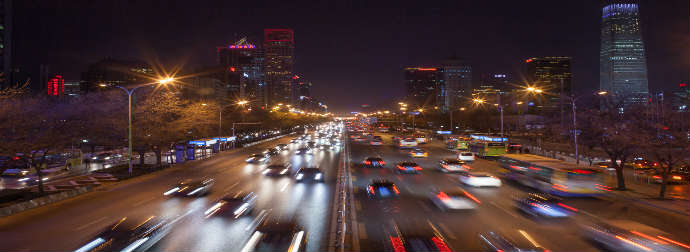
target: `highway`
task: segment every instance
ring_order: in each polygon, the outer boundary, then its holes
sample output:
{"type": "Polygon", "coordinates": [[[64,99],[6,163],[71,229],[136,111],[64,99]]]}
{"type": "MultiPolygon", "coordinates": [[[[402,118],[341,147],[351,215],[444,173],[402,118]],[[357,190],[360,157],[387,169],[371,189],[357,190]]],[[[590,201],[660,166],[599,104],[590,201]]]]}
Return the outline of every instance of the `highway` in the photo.
{"type": "Polygon", "coordinates": [[[212,158],[190,162],[165,170],[124,181],[111,186],[101,186],[91,193],[0,219],[0,236],[4,240],[0,244],[0,251],[70,251],[78,248],[107,226],[123,217],[170,216],[184,216],[174,227],[171,233],[150,250],[157,251],[238,251],[251,234],[251,227],[256,221],[256,214],[265,211],[270,218],[293,219],[307,231],[307,241],[306,251],[326,251],[330,219],[334,176],[341,154],[338,150],[317,152],[312,155],[297,156],[293,155],[299,144],[290,144],[289,149],[272,158],[271,163],[291,162],[292,172],[303,166],[319,166],[324,173],[326,183],[296,183],[291,176],[272,178],[260,174],[265,164],[246,164],[245,159],[251,154],[260,152],[279,143],[288,143],[291,136],[254,146],[221,153],[212,158]],[[217,199],[225,194],[252,190],[258,197],[257,208],[252,215],[241,217],[236,220],[221,218],[204,219],[203,212],[217,199]],[[211,177],[216,182],[210,194],[199,198],[169,198],[162,195],[181,179],[211,177]]]}
{"type": "MultiPolygon", "coordinates": [[[[515,208],[513,198],[531,190],[505,181],[500,188],[471,188],[458,184],[457,175],[443,173],[438,171],[438,161],[443,158],[454,158],[454,151],[446,150],[439,140],[420,146],[430,154],[428,158],[409,158],[406,150],[401,150],[392,144],[391,135],[376,133],[384,138],[384,146],[372,146],[367,143],[350,143],[351,171],[353,183],[356,223],[357,235],[354,250],[369,251],[379,251],[390,248],[390,240],[383,230],[395,223],[400,226],[417,226],[422,230],[427,225],[440,231],[454,251],[477,251],[483,249],[478,236],[480,232],[497,231],[520,245],[527,246],[532,245],[554,251],[599,251],[600,249],[583,239],[578,225],[598,219],[620,219],[633,220],[659,229],[674,235],[678,240],[687,244],[688,217],[644,207],[612,197],[584,198],[566,198],[565,203],[579,210],[576,216],[563,220],[546,220],[529,217],[515,208]],[[429,195],[433,188],[444,189],[452,188],[462,186],[482,202],[478,209],[464,212],[443,212],[429,202],[429,195]],[[376,178],[386,178],[396,183],[401,192],[399,200],[378,200],[368,198],[365,189],[371,180],[376,178]],[[412,159],[424,169],[420,175],[397,174],[393,171],[397,162],[412,159]],[[381,156],[386,162],[386,168],[364,168],[362,162],[368,156],[381,156]]],[[[483,171],[498,175],[498,162],[479,159],[471,165],[473,171],[483,171]]]]}

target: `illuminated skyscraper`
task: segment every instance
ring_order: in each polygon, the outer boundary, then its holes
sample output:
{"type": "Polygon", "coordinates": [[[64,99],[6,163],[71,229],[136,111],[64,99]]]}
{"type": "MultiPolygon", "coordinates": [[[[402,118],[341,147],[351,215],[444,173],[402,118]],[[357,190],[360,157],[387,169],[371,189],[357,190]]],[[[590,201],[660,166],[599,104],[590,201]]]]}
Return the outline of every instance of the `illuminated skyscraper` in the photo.
{"type": "Polygon", "coordinates": [[[466,61],[453,56],[453,57],[442,61],[442,76],[441,80],[445,86],[446,92],[444,103],[443,110],[452,109],[458,106],[464,98],[468,99],[471,97],[472,87],[472,69],[470,64],[466,61]]]}
{"type": "Polygon", "coordinates": [[[641,104],[645,102],[648,96],[648,84],[646,60],[643,40],[640,31],[639,11],[638,4],[628,1],[607,1],[602,10],[601,41],[600,54],[600,88],[609,92],[617,97],[624,98],[626,106],[635,103],[641,104]]]}
{"type": "Polygon", "coordinates": [[[248,42],[246,38],[242,38],[233,44],[227,46],[217,47],[219,65],[223,67],[223,73],[220,79],[228,88],[231,98],[238,99],[248,99],[256,102],[257,105],[264,106],[263,91],[264,84],[262,67],[263,59],[263,53],[253,44],[248,42]]]}
{"type": "Polygon", "coordinates": [[[290,29],[264,29],[264,68],[267,87],[266,100],[267,105],[271,105],[281,103],[292,103],[292,86],[294,74],[293,68],[294,64],[294,32],[290,29]]]}

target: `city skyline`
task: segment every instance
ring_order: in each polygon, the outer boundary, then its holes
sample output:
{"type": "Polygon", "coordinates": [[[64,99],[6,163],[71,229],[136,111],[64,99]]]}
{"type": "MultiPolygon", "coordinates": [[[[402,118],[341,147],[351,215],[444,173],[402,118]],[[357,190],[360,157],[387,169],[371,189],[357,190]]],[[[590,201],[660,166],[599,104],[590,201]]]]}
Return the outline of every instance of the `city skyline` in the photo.
{"type": "MultiPolygon", "coordinates": [[[[77,78],[87,65],[107,57],[144,60],[174,65],[181,64],[190,69],[213,64],[216,58],[214,47],[220,44],[234,42],[238,34],[247,34],[250,40],[261,41],[263,29],[273,27],[291,28],[297,32],[295,54],[295,72],[304,73],[314,83],[313,94],[318,97],[334,92],[348,94],[352,99],[331,99],[331,107],[341,112],[356,109],[359,104],[380,102],[375,94],[384,93],[394,97],[403,95],[402,90],[396,88],[402,80],[399,68],[415,65],[431,65],[454,54],[472,61],[474,75],[473,83],[477,85],[480,74],[503,72],[520,79],[520,67],[526,57],[558,55],[573,57],[573,84],[586,90],[598,89],[598,60],[601,20],[601,3],[597,1],[555,4],[545,1],[522,3],[505,3],[494,6],[487,3],[474,3],[464,7],[432,3],[413,10],[411,3],[403,2],[388,9],[375,5],[364,8],[354,5],[332,3],[313,6],[319,11],[307,11],[295,6],[296,10],[289,12],[277,11],[287,7],[280,3],[271,4],[271,8],[248,5],[241,8],[214,3],[199,4],[175,3],[156,7],[161,9],[150,14],[143,11],[152,7],[150,3],[94,3],[80,5],[65,1],[55,1],[39,8],[32,2],[15,2],[15,34],[14,63],[30,74],[35,83],[39,78],[38,65],[45,64],[68,80],[77,78]],[[204,29],[194,29],[200,22],[167,17],[193,15],[209,16],[204,29]],[[235,14],[231,20],[223,20],[220,15],[208,10],[221,7],[235,14]],[[259,11],[273,14],[262,20],[246,19],[259,11]],[[567,20],[561,20],[557,12],[565,10],[578,14],[567,20]],[[86,27],[81,23],[88,23],[95,27],[112,27],[107,34],[100,30],[86,27]],[[87,18],[77,14],[87,9],[95,14],[87,18]],[[125,30],[113,27],[117,23],[131,28],[125,30]],[[45,38],[57,42],[49,44],[39,43],[45,38]],[[429,28],[426,24],[438,22],[443,25],[429,28]],[[523,20],[520,24],[512,24],[508,20],[523,20]],[[485,45],[492,50],[476,50],[485,45]],[[461,36],[462,30],[474,36],[461,36]],[[342,76],[333,80],[326,76],[342,76]],[[76,43],[85,43],[88,50],[76,43]],[[461,12],[448,12],[458,8],[461,12]],[[151,33],[147,27],[156,28],[151,33]],[[149,25],[140,27],[141,22],[149,25]]],[[[650,90],[670,90],[688,79],[688,29],[686,1],[670,1],[663,5],[648,1],[640,1],[641,21],[648,61],[650,90]]]]}

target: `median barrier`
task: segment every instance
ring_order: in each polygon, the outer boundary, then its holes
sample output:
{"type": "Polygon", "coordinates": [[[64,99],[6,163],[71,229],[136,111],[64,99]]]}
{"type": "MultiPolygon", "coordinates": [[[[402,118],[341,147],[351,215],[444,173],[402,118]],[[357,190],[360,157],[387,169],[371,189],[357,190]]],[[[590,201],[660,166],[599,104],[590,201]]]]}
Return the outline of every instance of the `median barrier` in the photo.
{"type": "Polygon", "coordinates": [[[6,207],[0,208],[0,217],[8,216],[14,214],[38,207],[49,204],[66,199],[71,198],[84,193],[91,191],[93,187],[79,187],[79,188],[72,190],[56,193],[26,201],[11,205],[6,207]]]}

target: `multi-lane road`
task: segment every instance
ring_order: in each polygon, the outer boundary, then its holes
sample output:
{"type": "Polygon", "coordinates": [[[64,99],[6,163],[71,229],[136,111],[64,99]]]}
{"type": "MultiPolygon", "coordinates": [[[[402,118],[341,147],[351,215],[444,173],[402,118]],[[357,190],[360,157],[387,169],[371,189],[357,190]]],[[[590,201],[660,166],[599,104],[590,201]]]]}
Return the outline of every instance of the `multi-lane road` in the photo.
{"type": "Polygon", "coordinates": [[[293,171],[304,166],[319,166],[325,174],[325,183],[296,183],[291,176],[272,178],[260,174],[265,164],[248,164],[244,161],[250,154],[260,152],[281,143],[288,143],[289,137],[223,153],[212,158],[190,162],[170,169],[121,182],[113,186],[105,186],[85,195],[7,217],[0,218],[0,251],[70,251],[78,248],[107,226],[123,217],[168,216],[184,216],[174,227],[171,233],[151,249],[157,251],[238,251],[251,234],[251,226],[256,224],[256,215],[245,216],[235,220],[219,218],[204,219],[203,212],[218,198],[226,194],[242,191],[257,194],[257,213],[264,211],[272,218],[293,220],[308,231],[306,251],[322,251],[327,249],[334,175],[340,158],[340,151],[316,152],[312,155],[293,155],[299,145],[291,144],[287,150],[270,159],[272,163],[291,162],[293,171]],[[181,179],[205,177],[214,178],[216,182],[210,194],[200,198],[169,198],[161,195],[181,179]]]}
{"type": "MultiPolygon", "coordinates": [[[[578,225],[598,219],[622,219],[633,220],[673,234],[680,242],[688,243],[688,217],[635,204],[619,198],[609,197],[565,199],[566,203],[579,209],[576,216],[565,220],[549,221],[527,217],[514,208],[513,198],[526,193],[528,189],[506,182],[499,188],[464,188],[482,202],[476,210],[461,212],[442,212],[429,202],[429,193],[436,189],[464,187],[458,183],[456,175],[436,171],[439,159],[454,157],[454,152],[445,149],[438,140],[420,147],[429,152],[429,157],[413,159],[424,168],[420,175],[403,175],[393,172],[394,163],[409,159],[407,152],[394,146],[390,134],[382,134],[385,145],[375,146],[364,143],[349,143],[337,150],[316,152],[312,155],[295,155],[295,151],[303,144],[289,144],[289,149],[272,158],[271,163],[292,163],[291,174],[300,167],[317,166],[325,173],[325,183],[296,183],[292,176],[273,178],[260,173],[266,164],[248,164],[244,161],[249,155],[288,141],[292,136],[246,148],[223,152],[211,158],[191,162],[169,169],[98,188],[93,192],[57,203],[27,211],[0,219],[0,251],[64,251],[78,248],[104,228],[123,217],[168,216],[183,216],[170,234],[150,250],[157,251],[239,251],[250,235],[252,227],[259,221],[256,213],[265,213],[272,218],[293,220],[307,231],[307,251],[326,251],[329,247],[334,194],[337,169],[344,166],[352,181],[352,200],[347,202],[354,215],[346,221],[348,237],[346,251],[378,251],[390,249],[390,241],[386,231],[393,225],[415,225],[421,230],[431,228],[439,231],[454,251],[476,251],[482,249],[478,233],[496,230],[519,244],[536,245],[554,251],[595,251],[600,250],[583,238],[578,225]],[[240,191],[257,193],[258,198],[257,209],[253,214],[236,220],[220,218],[205,219],[203,212],[217,199],[223,195],[240,191]],[[216,182],[210,194],[199,198],[172,198],[161,195],[181,179],[212,177],[216,182]],[[384,178],[394,181],[401,191],[400,198],[396,200],[376,200],[368,198],[365,189],[371,179],[384,178]],[[385,168],[368,168],[361,165],[366,156],[381,156],[387,163],[385,168]]],[[[474,171],[482,171],[497,174],[500,169],[495,161],[481,160],[471,164],[474,171]]]]}

